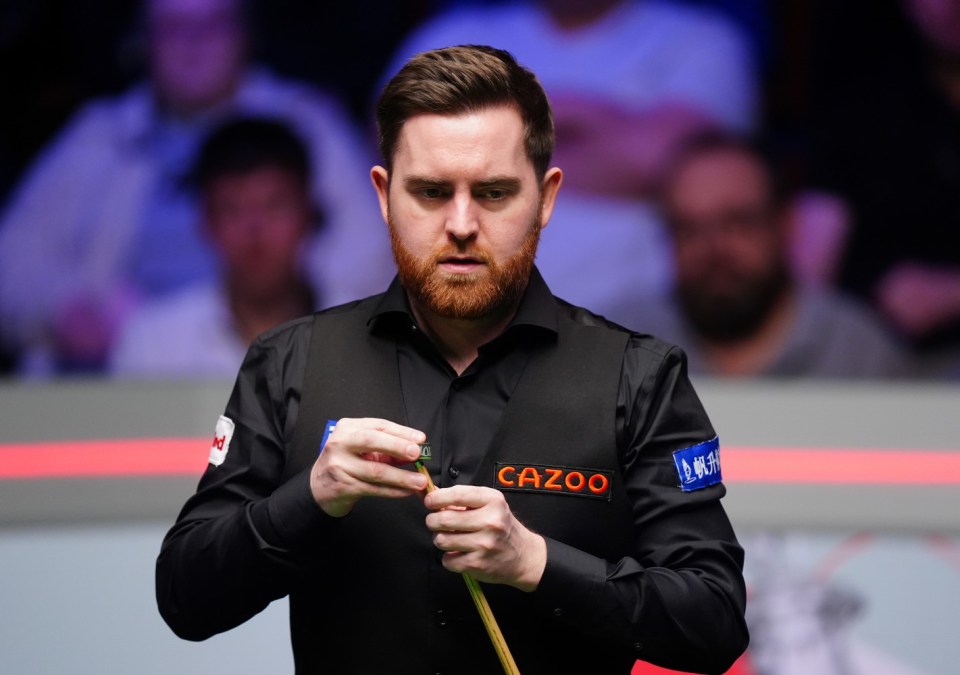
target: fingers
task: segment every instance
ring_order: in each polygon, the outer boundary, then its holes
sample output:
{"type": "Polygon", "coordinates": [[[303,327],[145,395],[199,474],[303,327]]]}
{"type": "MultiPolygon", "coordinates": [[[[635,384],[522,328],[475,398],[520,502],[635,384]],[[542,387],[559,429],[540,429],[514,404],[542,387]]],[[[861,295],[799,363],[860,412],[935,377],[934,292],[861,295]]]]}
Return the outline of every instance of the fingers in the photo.
{"type": "Polygon", "coordinates": [[[311,472],[310,487],[315,500],[325,512],[334,517],[341,517],[349,513],[359,498],[375,496],[400,498],[421,492],[426,486],[426,477],[417,472],[399,468],[390,463],[373,461],[347,452],[329,456],[325,450],[317,460],[311,472]]]}
{"type": "Polygon", "coordinates": [[[450,488],[436,490],[424,496],[424,504],[435,511],[426,516],[426,525],[434,534],[434,543],[440,550],[449,551],[493,550],[500,539],[507,537],[513,516],[502,495],[499,491],[488,488],[473,486],[455,486],[450,488]]]}
{"type": "Polygon", "coordinates": [[[331,450],[335,452],[341,450],[357,455],[368,454],[375,461],[383,461],[389,458],[398,463],[406,463],[416,460],[420,455],[419,443],[425,442],[426,435],[421,431],[386,420],[375,418],[363,418],[361,419],[342,419],[337,422],[324,447],[324,452],[331,450]]]}
{"type": "Polygon", "coordinates": [[[424,502],[428,509],[437,511],[454,506],[463,507],[467,509],[477,509],[493,502],[498,502],[506,506],[505,500],[502,493],[498,490],[485,487],[465,485],[459,485],[437,490],[425,496],[424,502]]]}
{"type": "Polygon", "coordinates": [[[397,488],[408,494],[424,489],[427,479],[419,473],[397,467],[390,463],[374,461],[363,457],[347,455],[335,463],[328,464],[327,468],[331,478],[341,483],[344,487],[353,488],[363,496],[384,494],[384,488],[397,488]]]}
{"type": "Polygon", "coordinates": [[[420,456],[419,444],[425,440],[423,432],[382,419],[365,418],[361,419],[343,419],[337,422],[315,463],[311,475],[310,486],[315,500],[328,514],[338,517],[348,514],[358,499],[371,496],[390,497],[403,497],[424,490],[427,478],[416,472],[400,468],[396,465],[409,463],[420,456]]]}
{"type": "Polygon", "coordinates": [[[434,546],[444,552],[443,564],[446,569],[455,572],[468,572],[480,581],[508,584],[525,591],[533,590],[538,585],[546,563],[546,544],[543,538],[528,529],[515,517],[501,492],[490,488],[473,486],[456,486],[435,491],[425,496],[424,501],[430,509],[438,509],[427,515],[426,522],[433,535],[434,546]]]}
{"type": "Polygon", "coordinates": [[[500,491],[485,487],[461,485],[433,491],[424,496],[424,504],[434,512],[427,515],[426,522],[429,529],[436,533],[447,532],[467,533],[471,532],[488,531],[500,535],[508,530],[513,520],[513,515],[503,495],[500,491]]]}
{"type": "MultiPolygon", "coordinates": [[[[483,531],[490,531],[498,533],[505,530],[504,518],[490,509],[485,510],[481,509],[455,510],[452,509],[428,514],[426,518],[427,527],[434,533],[469,533],[483,531]]],[[[454,550],[453,546],[443,550],[454,550]]]]}
{"type": "Polygon", "coordinates": [[[510,540],[515,520],[501,493],[497,490],[473,486],[456,486],[435,491],[424,497],[428,508],[439,509],[427,515],[426,524],[434,534],[434,543],[437,548],[448,553],[463,554],[444,562],[445,566],[456,571],[463,571],[473,566],[479,566],[485,557],[501,555],[510,547],[510,540]]]}

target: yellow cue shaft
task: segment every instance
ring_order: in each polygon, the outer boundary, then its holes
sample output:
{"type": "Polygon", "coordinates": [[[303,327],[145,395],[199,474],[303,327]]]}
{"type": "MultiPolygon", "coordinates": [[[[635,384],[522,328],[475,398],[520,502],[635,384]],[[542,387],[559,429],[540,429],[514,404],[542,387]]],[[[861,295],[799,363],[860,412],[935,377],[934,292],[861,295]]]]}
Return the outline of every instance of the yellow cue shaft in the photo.
{"type": "MultiPolygon", "coordinates": [[[[464,580],[504,670],[507,675],[520,675],[520,672],[510,652],[504,637],[497,623],[490,606],[478,582],[465,571],[462,575],[464,580]]],[[[416,464],[417,470],[427,478],[427,492],[431,492],[437,489],[426,466],[419,460],[416,464]]]]}

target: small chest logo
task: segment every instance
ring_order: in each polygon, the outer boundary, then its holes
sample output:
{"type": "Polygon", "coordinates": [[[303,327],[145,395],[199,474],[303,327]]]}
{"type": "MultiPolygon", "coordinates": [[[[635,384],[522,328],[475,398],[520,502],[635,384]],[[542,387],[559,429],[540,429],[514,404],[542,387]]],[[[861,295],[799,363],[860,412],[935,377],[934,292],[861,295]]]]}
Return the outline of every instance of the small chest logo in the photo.
{"type": "Polygon", "coordinates": [[[609,470],[578,467],[565,467],[535,464],[505,463],[496,463],[495,487],[505,491],[518,491],[557,494],[594,498],[610,501],[612,494],[611,488],[613,472],[609,470]]]}

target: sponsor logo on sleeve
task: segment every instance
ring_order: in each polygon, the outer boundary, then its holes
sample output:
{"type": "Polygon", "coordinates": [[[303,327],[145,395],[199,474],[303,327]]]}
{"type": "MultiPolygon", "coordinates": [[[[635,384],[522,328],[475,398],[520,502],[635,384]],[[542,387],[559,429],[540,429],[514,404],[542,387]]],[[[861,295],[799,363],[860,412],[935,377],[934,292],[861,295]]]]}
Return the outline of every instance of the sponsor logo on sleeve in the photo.
{"type": "Polygon", "coordinates": [[[235,428],[234,422],[229,418],[225,416],[220,416],[216,424],[215,432],[210,450],[209,463],[214,466],[220,466],[226,458],[235,428]]]}
{"type": "Polygon", "coordinates": [[[681,489],[686,492],[705,488],[722,482],[719,451],[719,441],[717,436],[710,440],[684,449],[678,450],[673,453],[674,462],[678,472],[681,489]]]}

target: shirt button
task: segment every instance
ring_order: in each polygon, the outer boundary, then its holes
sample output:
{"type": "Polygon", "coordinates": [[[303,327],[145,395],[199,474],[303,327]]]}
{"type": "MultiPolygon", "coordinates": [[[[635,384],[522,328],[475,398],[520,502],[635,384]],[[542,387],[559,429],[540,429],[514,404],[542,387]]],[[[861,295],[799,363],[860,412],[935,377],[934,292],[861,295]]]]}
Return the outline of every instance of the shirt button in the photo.
{"type": "Polygon", "coordinates": [[[451,478],[456,479],[460,474],[460,470],[454,466],[450,466],[448,470],[448,472],[451,477],[451,478]]]}
{"type": "Polygon", "coordinates": [[[447,624],[443,610],[438,610],[436,613],[436,623],[438,627],[445,627],[447,624]]]}
{"type": "Polygon", "coordinates": [[[553,610],[553,615],[556,617],[562,617],[564,613],[564,611],[562,608],[558,607],[553,610]]]}
{"type": "Polygon", "coordinates": [[[644,646],[642,642],[635,642],[633,646],[634,650],[638,652],[643,650],[644,646]]]}
{"type": "Polygon", "coordinates": [[[452,386],[455,391],[459,391],[463,389],[464,384],[463,380],[459,379],[456,379],[452,384],[452,386]]]}

